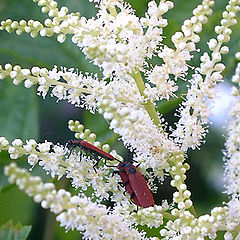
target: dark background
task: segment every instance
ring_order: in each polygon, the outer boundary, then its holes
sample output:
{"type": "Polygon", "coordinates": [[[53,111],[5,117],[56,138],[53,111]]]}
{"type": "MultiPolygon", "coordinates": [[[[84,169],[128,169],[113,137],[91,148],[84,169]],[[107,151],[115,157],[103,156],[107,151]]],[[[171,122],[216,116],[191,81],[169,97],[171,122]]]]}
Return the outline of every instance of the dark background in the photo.
{"type": "MultiPolygon", "coordinates": [[[[111,144],[111,148],[125,156],[129,154],[115,135],[108,129],[108,125],[100,114],[92,114],[63,101],[56,102],[56,98],[52,98],[48,95],[45,100],[36,95],[36,88],[26,89],[22,85],[18,86],[13,85],[11,79],[0,80],[0,136],[4,136],[11,141],[16,138],[27,139],[33,138],[39,141],[49,140],[55,142],[62,138],[68,140],[74,138],[74,134],[67,127],[68,119],[78,120],[97,135],[98,140],[111,144]],[[52,135],[43,135],[48,132],[55,133],[59,138],[52,135]]],[[[23,68],[30,68],[36,66],[52,69],[54,65],[77,69],[83,72],[96,72],[101,75],[97,67],[89,64],[77,46],[73,45],[69,36],[65,43],[61,44],[56,41],[56,36],[49,38],[38,37],[33,40],[27,33],[17,37],[16,33],[9,34],[3,31],[0,34],[0,64],[3,65],[9,62],[13,65],[18,64],[23,68]]],[[[212,124],[205,144],[201,146],[201,150],[189,151],[187,162],[192,166],[187,175],[187,182],[198,215],[208,213],[214,206],[221,206],[223,201],[227,201],[227,196],[222,194],[223,188],[223,156],[222,151],[224,147],[225,121],[220,127],[212,124]]],[[[24,225],[32,225],[32,230],[28,239],[41,240],[82,239],[77,231],[69,231],[68,233],[55,222],[55,217],[48,210],[44,210],[30,198],[13,186],[9,186],[3,174],[3,166],[10,162],[7,152],[0,152],[0,226],[12,218],[14,224],[20,222],[24,225]]],[[[27,20],[32,19],[43,22],[47,16],[41,13],[40,8],[30,0],[0,0],[0,21],[9,18],[17,20],[23,19],[27,20]]],[[[170,46],[171,35],[178,30],[185,19],[192,16],[191,12],[201,1],[186,0],[182,1],[174,0],[175,8],[171,10],[165,15],[169,23],[164,30],[164,42],[170,46]]],[[[214,7],[214,14],[210,17],[201,34],[201,42],[196,46],[203,51],[208,51],[206,43],[211,37],[215,37],[214,26],[218,24],[221,18],[221,12],[225,7],[226,1],[219,0],[214,7]]],[[[64,0],[58,2],[59,6],[67,6],[70,12],[78,12],[87,17],[95,16],[96,10],[87,0],[64,0]]],[[[233,73],[235,65],[234,55],[239,45],[239,37],[234,33],[229,45],[230,53],[222,59],[227,67],[224,73],[227,82],[233,73]]],[[[172,126],[177,119],[173,115],[180,100],[175,101],[158,103],[158,109],[172,126]]],[[[155,195],[157,203],[167,198],[171,203],[172,192],[175,191],[169,184],[170,179],[166,178],[164,185],[159,186],[159,192],[155,195]]],[[[138,16],[143,16],[146,10],[148,0],[128,0],[135,10],[138,16]]],[[[39,175],[47,182],[51,179],[38,167],[34,167],[32,174],[39,175]]],[[[70,189],[69,182],[63,178],[56,186],[70,189]]],[[[194,66],[199,66],[199,54],[195,53],[196,57],[190,64],[194,66]]],[[[16,161],[23,167],[28,168],[25,157],[16,161]]],[[[179,81],[180,88],[179,95],[186,90],[186,83],[179,81]]],[[[156,58],[151,62],[161,64],[160,60],[156,58]]],[[[219,233],[219,239],[224,238],[219,233]]]]}

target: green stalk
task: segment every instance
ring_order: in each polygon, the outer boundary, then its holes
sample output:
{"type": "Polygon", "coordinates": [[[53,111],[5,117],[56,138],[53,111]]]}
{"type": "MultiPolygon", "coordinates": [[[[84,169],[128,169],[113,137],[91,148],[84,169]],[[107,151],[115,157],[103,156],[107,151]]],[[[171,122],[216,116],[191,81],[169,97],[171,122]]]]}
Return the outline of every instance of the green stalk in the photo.
{"type": "Polygon", "coordinates": [[[195,218],[198,218],[197,214],[193,205],[188,209],[190,213],[192,213],[195,218]]]}
{"type": "Polygon", "coordinates": [[[112,16],[116,17],[117,16],[117,12],[115,7],[111,7],[113,8],[108,8],[109,11],[112,16]]]}
{"type": "Polygon", "coordinates": [[[53,240],[55,236],[56,222],[56,217],[53,213],[49,212],[47,212],[46,221],[44,232],[44,234],[43,239],[46,240],[53,240]]]}
{"type": "Polygon", "coordinates": [[[234,229],[232,233],[233,237],[233,239],[237,239],[236,238],[240,231],[240,224],[238,224],[234,229]]]}
{"type": "MultiPolygon", "coordinates": [[[[146,103],[144,103],[146,111],[147,111],[150,117],[153,121],[155,125],[157,125],[160,129],[161,127],[161,125],[159,117],[155,109],[154,103],[150,102],[150,100],[148,99],[146,99],[146,103]]],[[[138,72],[132,74],[132,76],[135,80],[138,88],[141,95],[146,98],[145,93],[144,95],[145,85],[141,76],[140,71],[136,71],[138,72]]]]}
{"type": "MultiPolygon", "coordinates": [[[[154,104],[148,99],[147,99],[145,104],[145,108],[148,113],[150,117],[153,121],[155,125],[156,125],[160,128],[162,132],[160,120],[156,111],[154,104]]],[[[134,78],[140,93],[144,98],[147,98],[144,93],[145,87],[145,85],[143,79],[142,79],[140,71],[136,71],[135,73],[131,74],[133,78],[134,78]]],[[[197,215],[193,205],[188,209],[197,219],[197,215]]],[[[167,218],[171,216],[166,216],[167,218]]],[[[172,216],[171,213],[170,215],[172,216]]],[[[171,163],[170,164],[171,166],[171,163]]]]}

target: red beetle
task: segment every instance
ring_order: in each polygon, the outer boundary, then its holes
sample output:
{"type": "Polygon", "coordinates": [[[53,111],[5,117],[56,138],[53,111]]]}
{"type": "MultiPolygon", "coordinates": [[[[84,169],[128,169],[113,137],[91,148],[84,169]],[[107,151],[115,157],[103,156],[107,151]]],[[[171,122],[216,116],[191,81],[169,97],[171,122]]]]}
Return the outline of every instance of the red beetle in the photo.
{"type": "Polygon", "coordinates": [[[144,208],[151,206],[154,206],[154,200],[151,192],[148,186],[144,177],[140,172],[135,169],[138,168],[131,163],[134,161],[128,161],[122,162],[114,157],[110,154],[106,152],[83,140],[71,140],[67,142],[66,147],[70,148],[70,155],[73,149],[77,147],[86,152],[91,154],[97,162],[93,165],[94,170],[102,157],[106,160],[116,160],[120,162],[117,167],[119,170],[118,172],[124,185],[132,200],[135,204],[144,208]]]}
{"type": "Polygon", "coordinates": [[[130,197],[136,205],[140,206],[144,208],[152,206],[154,206],[154,200],[151,192],[147,184],[145,179],[142,174],[138,171],[136,169],[137,167],[132,164],[131,161],[124,161],[126,162],[121,162],[117,167],[119,170],[119,174],[123,183],[125,186],[127,191],[130,195],[130,197]]]}
{"type": "MultiPolygon", "coordinates": [[[[125,187],[130,196],[131,199],[136,205],[141,206],[135,194],[129,181],[129,177],[127,173],[125,171],[124,166],[123,164],[125,163],[118,163],[120,164],[116,167],[120,170],[116,172],[119,174],[123,184],[125,187]]],[[[133,167],[135,167],[134,165],[133,167]]]]}

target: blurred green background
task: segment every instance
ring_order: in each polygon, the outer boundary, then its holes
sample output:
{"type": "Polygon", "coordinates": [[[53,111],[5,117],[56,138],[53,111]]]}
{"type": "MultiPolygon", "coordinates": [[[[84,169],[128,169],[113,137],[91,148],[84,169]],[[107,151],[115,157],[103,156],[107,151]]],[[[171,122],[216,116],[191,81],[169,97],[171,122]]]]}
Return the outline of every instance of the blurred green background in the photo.
{"type": "MultiPolygon", "coordinates": [[[[83,110],[65,102],[56,102],[56,99],[48,96],[44,100],[36,95],[36,88],[26,89],[22,86],[14,86],[9,78],[0,82],[0,136],[6,136],[10,141],[16,138],[26,139],[33,138],[39,141],[47,140],[58,142],[58,138],[54,136],[47,136],[43,135],[48,132],[54,133],[58,136],[67,140],[75,138],[66,126],[69,119],[78,120],[97,134],[97,140],[110,143],[112,149],[116,149],[120,154],[125,155],[129,154],[117,137],[109,130],[106,121],[98,114],[93,115],[83,110]]],[[[18,64],[22,67],[30,68],[34,66],[44,67],[51,69],[54,65],[77,69],[84,72],[96,72],[101,75],[97,67],[89,64],[77,46],[73,45],[69,37],[65,43],[61,44],[56,41],[56,35],[52,38],[40,38],[32,39],[29,35],[25,34],[18,36],[14,33],[0,32],[0,64],[3,65],[7,63],[18,64]]],[[[188,175],[187,183],[191,192],[195,207],[198,214],[210,213],[211,208],[221,205],[222,201],[227,200],[227,196],[222,194],[223,188],[223,155],[221,151],[224,147],[225,121],[217,125],[212,124],[205,143],[200,150],[190,151],[187,161],[191,166],[188,175]]],[[[77,231],[69,231],[65,234],[65,229],[59,227],[59,224],[55,222],[55,217],[48,210],[44,210],[30,198],[13,186],[8,184],[3,174],[3,166],[10,162],[7,152],[0,152],[0,226],[13,219],[14,225],[19,222],[25,225],[32,225],[32,229],[27,239],[43,240],[82,239],[77,231]]],[[[0,0],[0,21],[9,18],[16,20],[23,19],[27,20],[32,19],[43,22],[47,16],[41,13],[40,8],[30,0],[0,0]]],[[[178,30],[185,19],[192,16],[191,12],[201,1],[184,0],[186,1],[173,0],[175,7],[166,14],[169,23],[164,32],[165,37],[164,42],[172,46],[170,42],[171,35],[178,30]]],[[[210,17],[201,34],[201,42],[196,46],[203,51],[207,50],[207,42],[210,38],[215,36],[214,27],[221,20],[221,12],[225,7],[226,1],[218,0],[214,8],[214,14],[210,17]]],[[[63,0],[58,2],[59,6],[67,6],[71,12],[78,12],[87,17],[95,16],[96,8],[86,0],[63,0]]],[[[228,82],[236,64],[233,57],[239,45],[239,37],[234,33],[229,44],[230,52],[223,60],[226,66],[225,77],[228,82]]],[[[176,120],[174,113],[181,98],[175,101],[158,103],[158,109],[172,126],[176,120]]],[[[175,190],[169,186],[170,179],[166,178],[165,184],[159,186],[155,199],[158,204],[164,199],[171,201],[172,194],[175,190]]],[[[143,16],[147,8],[148,0],[129,0],[128,2],[134,7],[138,16],[143,16]]],[[[46,181],[53,181],[38,167],[34,167],[32,174],[39,175],[46,181]]],[[[64,179],[57,183],[58,187],[69,188],[69,182],[64,179]]],[[[186,90],[186,83],[179,80],[179,95],[186,90]]],[[[26,163],[26,157],[16,161],[23,167],[30,168],[26,163]]],[[[199,54],[195,53],[196,57],[190,64],[194,66],[199,66],[199,54]]],[[[155,58],[150,62],[159,64],[160,60],[155,58]]],[[[224,238],[219,233],[218,239],[224,238]]]]}

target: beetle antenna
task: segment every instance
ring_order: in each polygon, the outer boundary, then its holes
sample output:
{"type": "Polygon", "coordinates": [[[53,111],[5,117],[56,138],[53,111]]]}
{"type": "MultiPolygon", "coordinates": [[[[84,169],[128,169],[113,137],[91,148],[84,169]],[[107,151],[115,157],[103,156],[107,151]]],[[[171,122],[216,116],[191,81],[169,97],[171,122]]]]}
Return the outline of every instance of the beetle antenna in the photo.
{"type": "Polygon", "coordinates": [[[58,142],[63,141],[61,142],[66,142],[66,140],[55,133],[53,132],[48,131],[44,133],[43,136],[43,137],[48,136],[55,136],[58,140],[58,142]]]}

